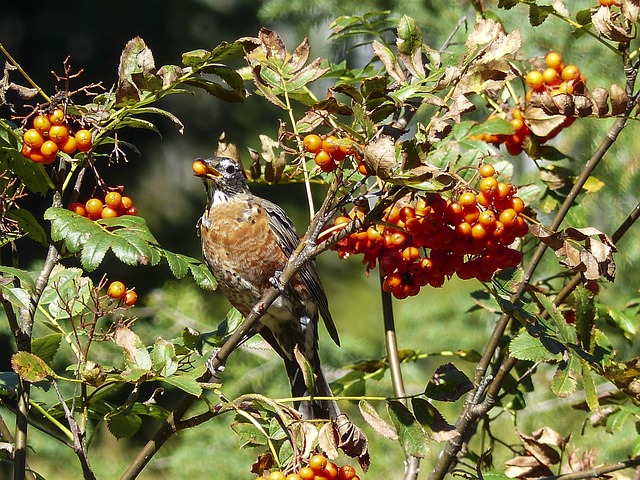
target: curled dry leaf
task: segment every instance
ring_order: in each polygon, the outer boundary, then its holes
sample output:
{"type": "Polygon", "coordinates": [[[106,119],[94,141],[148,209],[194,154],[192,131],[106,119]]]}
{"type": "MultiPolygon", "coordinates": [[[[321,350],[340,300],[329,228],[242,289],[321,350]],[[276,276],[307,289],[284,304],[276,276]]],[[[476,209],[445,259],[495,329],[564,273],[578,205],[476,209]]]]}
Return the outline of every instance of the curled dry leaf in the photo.
{"type": "Polygon", "coordinates": [[[582,452],[580,455],[578,449],[574,449],[568,454],[566,463],[561,468],[561,474],[568,474],[576,472],[583,472],[592,470],[598,467],[597,460],[598,454],[598,450],[594,448],[582,452]]]}
{"type": "Polygon", "coordinates": [[[377,412],[369,403],[364,400],[359,402],[359,408],[362,415],[365,420],[374,431],[383,436],[392,440],[398,440],[398,435],[394,427],[379,416],[377,412]]]}
{"type": "Polygon", "coordinates": [[[595,30],[601,35],[615,42],[626,43],[630,41],[633,37],[629,31],[621,24],[619,15],[613,13],[611,9],[607,7],[601,6],[593,12],[591,17],[595,30]]]}
{"type": "Polygon", "coordinates": [[[611,282],[615,277],[616,267],[612,256],[617,250],[607,235],[592,227],[578,229],[572,228],[554,233],[539,225],[530,227],[530,232],[554,250],[556,254],[561,260],[561,264],[581,274],[584,280],[597,280],[602,276],[611,282]]]}
{"type": "Polygon", "coordinates": [[[225,157],[232,158],[242,164],[240,157],[236,144],[226,142],[226,133],[222,132],[218,139],[218,143],[215,155],[221,157],[225,157]]]}
{"type": "Polygon", "coordinates": [[[363,160],[368,169],[373,172],[379,177],[384,180],[388,179],[399,169],[400,165],[396,156],[396,145],[393,139],[387,136],[381,136],[366,144],[364,148],[364,153],[363,160]]]}
{"type": "Polygon", "coordinates": [[[621,5],[621,10],[624,17],[630,22],[634,24],[638,22],[639,13],[640,9],[640,2],[637,0],[622,0],[621,5]]]}
{"type": "Polygon", "coordinates": [[[505,467],[504,474],[510,478],[532,478],[552,476],[552,472],[549,468],[538,461],[535,457],[529,456],[519,456],[505,462],[505,467]]]}
{"type": "Polygon", "coordinates": [[[273,149],[279,146],[278,142],[263,134],[259,135],[262,148],[261,156],[265,163],[265,167],[264,176],[266,181],[270,183],[278,183],[281,177],[285,165],[283,162],[284,158],[282,156],[283,152],[276,153],[273,149]]]}
{"type": "Polygon", "coordinates": [[[603,88],[599,87],[591,91],[591,96],[593,100],[593,112],[596,116],[601,117],[605,116],[609,112],[608,103],[609,91],[603,88]]]}
{"type": "Polygon", "coordinates": [[[550,115],[541,108],[540,107],[528,106],[523,113],[523,116],[527,125],[534,134],[539,137],[545,137],[551,134],[555,130],[562,127],[565,121],[566,117],[562,115],[550,115]]]}
{"type": "Polygon", "coordinates": [[[620,86],[616,84],[612,84],[610,88],[611,115],[615,116],[623,114],[626,111],[629,104],[629,98],[627,94],[624,89],[620,86]]]}
{"type": "Polygon", "coordinates": [[[370,463],[368,448],[368,440],[365,434],[361,429],[351,422],[345,414],[342,414],[334,421],[338,432],[339,440],[338,447],[342,449],[348,456],[357,458],[360,465],[365,472],[367,471],[370,463]]]}

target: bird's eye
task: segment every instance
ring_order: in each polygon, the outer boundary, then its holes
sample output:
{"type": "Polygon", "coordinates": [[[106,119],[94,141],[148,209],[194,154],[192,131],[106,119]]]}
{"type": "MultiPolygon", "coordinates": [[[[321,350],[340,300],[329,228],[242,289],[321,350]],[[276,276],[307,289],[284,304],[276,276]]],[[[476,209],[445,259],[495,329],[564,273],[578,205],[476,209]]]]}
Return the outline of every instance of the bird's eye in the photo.
{"type": "Polygon", "coordinates": [[[236,170],[235,166],[233,165],[228,165],[226,168],[226,173],[231,174],[235,172],[236,170]]]}

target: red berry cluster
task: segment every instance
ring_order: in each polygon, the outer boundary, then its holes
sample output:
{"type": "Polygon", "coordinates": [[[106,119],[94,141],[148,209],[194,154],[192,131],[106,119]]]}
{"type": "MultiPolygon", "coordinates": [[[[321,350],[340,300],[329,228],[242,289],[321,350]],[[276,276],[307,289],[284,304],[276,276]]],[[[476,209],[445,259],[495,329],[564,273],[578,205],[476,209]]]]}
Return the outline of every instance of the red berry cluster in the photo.
{"type": "MultiPolygon", "coordinates": [[[[349,156],[353,155],[357,157],[357,153],[353,150],[352,146],[354,141],[350,138],[339,138],[334,135],[327,135],[322,137],[316,134],[308,134],[303,139],[303,147],[305,151],[314,155],[314,160],[317,166],[323,171],[328,173],[334,171],[337,167],[339,163],[349,156]]],[[[361,170],[367,168],[360,162],[363,167],[358,167],[362,174],[369,175],[361,170]]]]}
{"type": "MultiPolygon", "coordinates": [[[[545,70],[531,70],[525,77],[525,81],[530,88],[527,92],[525,99],[527,104],[531,102],[534,96],[546,93],[553,95],[563,94],[572,95],[576,89],[583,87],[586,81],[579,68],[575,65],[564,65],[561,53],[551,51],[545,56],[545,70]]],[[[514,129],[514,133],[510,135],[503,135],[483,134],[477,138],[497,146],[504,144],[508,152],[513,155],[519,155],[523,150],[523,142],[527,136],[531,134],[521,110],[517,107],[511,110],[490,116],[488,120],[499,118],[509,121],[514,129]]],[[[537,137],[537,143],[542,144],[555,137],[565,128],[571,125],[576,117],[567,117],[561,125],[543,137],[537,137]]]]}
{"type": "Polygon", "coordinates": [[[339,467],[334,463],[330,461],[322,454],[316,454],[311,457],[307,466],[303,467],[296,472],[287,475],[283,472],[279,470],[271,471],[266,480],[360,480],[360,478],[356,473],[355,469],[350,465],[344,465],[339,467]]]}
{"type": "MultiPolygon", "coordinates": [[[[360,253],[364,255],[363,263],[371,270],[378,262],[384,279],[383,288],[399,299],[418,294],[421,287],[428,285],[439,287],[455,273],[461,279],[475,278],[487,282],[497,270],[516,266],[522,262],[521,252],[510,247],[516,238],[523,237],[529,230],[521,214],[525,206],[523,200],[515,195],[517,190],[514,185],[498,181],[493,165],[483,164],[479,170],[481,178],[477,192],[468,188],[451,199],[445,199],[439,194],[429,194],[401,200],[386,210],[380,222],[353,233],[335,245],[341,258],[360,253]]],[[[338,229],[351,222],[356,215],[365,215],[357,210],[346,216],[339,216],[333,221],[338,229]]]]}
{"type": "Polygon", "coordinates": [[[109,286],[107,292],[108,296],[112,298],[120,301],[124,304],[128,306],[132,306],[136,303],[137,299],[137,293],[132,289],[127,289],[123,282],[119,281],[113,281],[109,286]]]}
{"type": "Polygon", "coordinates": [[[104,202],[97,198],[90,198],[85,204],[77,202],[69,205],[68,209],[79,215],[95,220],[102,218],[112,218],[124,215],[137,215],[137,209],[133,205],[131,198],[126,196],[122,196],[119,192],[113,191],[105,194],[104,202]]]}
{"type": "Polygon", "coordinates": [[[54,162],[59,151],[71,155],[77,151],[88,152],[92,147],[92,139],[90,130],[82,129],[73,134],[68,124],[63,109],[57,108],[47,115],[40,114],[33,118],[32,127],[24,132],[22,154],[34,162],[47,165],[54,162]]]}

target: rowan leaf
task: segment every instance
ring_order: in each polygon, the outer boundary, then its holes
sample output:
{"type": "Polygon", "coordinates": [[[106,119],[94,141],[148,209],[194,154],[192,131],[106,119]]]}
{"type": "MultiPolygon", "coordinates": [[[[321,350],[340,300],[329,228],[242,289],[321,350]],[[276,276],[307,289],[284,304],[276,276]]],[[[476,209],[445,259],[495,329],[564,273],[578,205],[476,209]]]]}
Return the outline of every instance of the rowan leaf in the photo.
{"type": "Polygon", "coordinates": [[[387,438],[394,440],[398,440],[398,435],[394,427],[381,418],[372,405],[365,400],[361,400],[358,405],[361,414],[370,427],[379,434],[387,438]]]}
{"type": "Polygon", "coordinates": [[[48,364],[52,362],[60,346],[61,341],[64,336],[62,333],[53,333],[32,340],[32,353],[40,358],[48,364]]]}
{"type": "Polygon", "coordinates": [[[34,383],[44,380],[46,378],[55,376],[55,374],[51,368],[41,358],[34,354],[25,351],[21,351],[14,354],[11,358],[11,365],[15,373],[25,380],[34,383]]]}
{"type": "Polygon", "coordinates": [[[125,412],[120,412],[114,415],[109,416],[107,422],[108,430],[118,439],[131,437],[138,431],[142,424],[142,420],[139,415],[127,411],[125,412]]]}
{"type": "Polygon", "coordinates": [[[429,382],[425,390],[425,395],[430,398],[441,401],[448,401],[453,402],[472,389],[473,385],[469,378],[452,363],[448,363],[438,367],[429,382]]]}
{"type": "Polygon", "coordinates": [[[387,402],[388,411],[395,429],[398,435],[398,440],[404,451],[409,455],[419,458],[427,458],[429,451],[429,438],[427,433],[408,408],[398,401],[391,400],[387,402]]]}

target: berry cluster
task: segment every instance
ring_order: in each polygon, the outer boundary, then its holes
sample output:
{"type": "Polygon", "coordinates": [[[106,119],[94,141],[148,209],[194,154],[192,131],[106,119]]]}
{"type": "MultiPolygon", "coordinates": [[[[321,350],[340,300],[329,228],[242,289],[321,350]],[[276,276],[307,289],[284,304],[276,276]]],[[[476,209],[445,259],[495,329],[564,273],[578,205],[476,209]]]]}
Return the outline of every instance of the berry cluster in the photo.
{"type": "MultiPolygon", "coordinates": [[[[317,166],[323,171],[328,173],[334,171],[340,162],[351,155],[358,156],[352,147],[354,140],[349,138],[339,138],[334,135],[327,135],[323,137],[316,134],[308,134],[303,139],[303,147],[305,151],[314,155],[314,160],[317,166]]],[[[363,167],[358,167],[362,174],[368,175],[362,169],[365,166],[360,160],[360,163],[363,167]]]]}
{"type": "Polygon", "coordinates": [[[118,191],[112,191],[105,194],[104,202],[97,198],[90,198],[85,204],[77,202],[70,204],[68,209],[79,215],[95,220],[102,218],[112,218],[124,215],[137,215],[137,209],[133,205],[131,198],[126,196],[122,196],[118,191]]]}
{"type": "Polygon", "coordinates": [[[573,94],[574,90],[585,83],[585,79],[576,65],[571,64],[565,66],[561,54],[553,51],[547,54],[545,58],[546,70],[533,70],[527,73],[525,80],[527,84],[532,89],[526,94],[528,102],[534,94],[546,91],[552,95],[563,94],[573,94]]]}
{"type": "Polygon", "coordinates": [[[34,117],[31,128],[25,131],[23,138],[22,154],[36,163],[50,164],[55,161],[58,151],[71,155],[77,151],[86,152],[92,148],[92,138],[90,130],[80,129],[74,135],[70,129],[63,110],[57,107],[48,115],[40,114],[34,117]]]}
{"type": "MultiPolygon", "coordinates": [[[[384,279],[383,288],[399,299],[416,295],[423,286],[441,287],[454,273],[461,279],[475,278],[487,282],[497,270],[517,266],[522,260],[521,252],[509,247],[516,239],[525,236],[529,229],[521,214],[525,206],[523,200],[515,195],[517,190],[514,185],[498,181],[493,165],[485,164],[479,168],[480,178],[477,192],[469,188],[459,192],[451,199],[445,199],[439,193],[402,199],[385,211],[382,221],[355,232],[337,243],[335,247],[341,258],[360,253],[364,255],[363,263],[371,270],[378,262],[384,279]]],[[[341,228],[363,213],[355,210],[348,216],[339,216],[334,221],[335,228],[341,228]]]]}
{"type": "Polygon", "coordinates": [[[119,281],[114,281],[110,283],[107,292],[108,296],[112,298],[120,301],[124,304],[128,306],[132,306],[136,303],[137,299],[137,295],[134,289],[127,289],[123,282],[119,281]]]}
{"type": "Polygon", "coordinates": [[[619,6],[621,5],[619,1],[617,0],[599,0],[599,4],[602,6],[608,7],[615,6],[619,6]]]}
{"type": "Polygon", "coordinates": [[[345,465],[339,467],[334,463],[330,461],[322,454],[316,454],[311,457],[307,466],[303,467],[295,473],[291,473],[287,475],[281,471],[272,471],[267,478],[269,480],[360,480],[353,466],[345,465]]]}
{"type": "MultiPolygon", "coordinates": [[[[547,54],[545,58],[546,69],[542,70],[533,70],[527,73],[525,80],[530,89],[526,94],[526,103],[529,104],[536,95],[541,95],[545,93],[552,95],[564,94],[571,95],[578,89],[584,87],[585,79],[576,65],[564,65],[561,54],[552,51],[547,54]]],[[[526,137],[532,134],[520,109],[516,107],[509,111],[505,110],[500,113],[491,115],[488,120],[499,118],[510,122],[514,130],[514,134],[506,135],[484,134],[475,138],[497,146],[504,144],[508,152],[513,155],[519,155],[523,150],[523,143],[526,137]]],[[[536,143],[543,144],[556,136],[565,128],[571,125],[576,117],[566,117],[563,123],[543,137],[536,137],[536,143]]]]}

